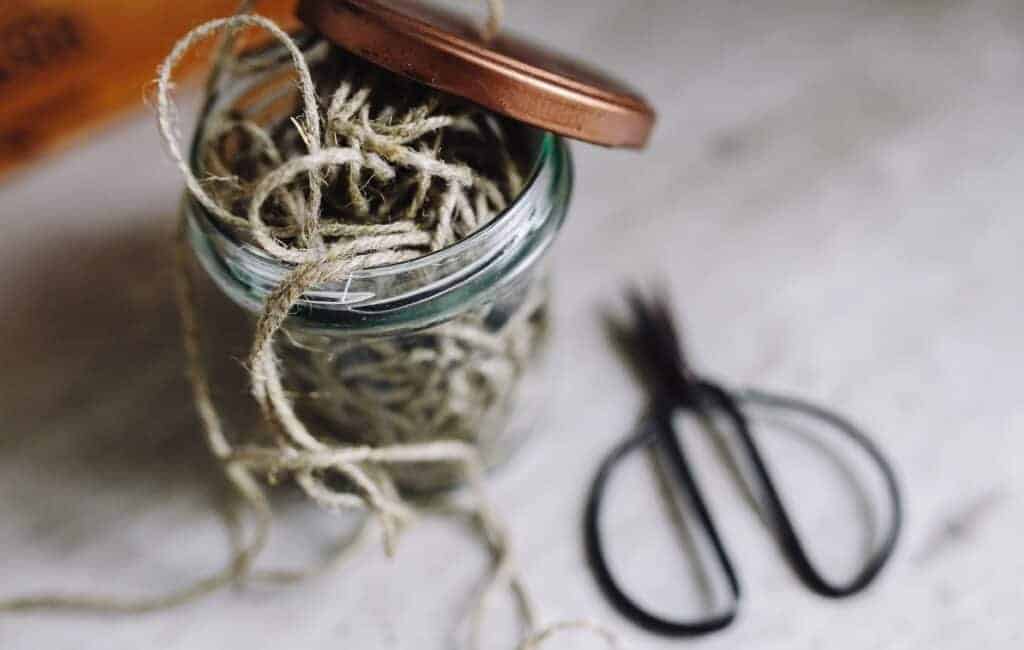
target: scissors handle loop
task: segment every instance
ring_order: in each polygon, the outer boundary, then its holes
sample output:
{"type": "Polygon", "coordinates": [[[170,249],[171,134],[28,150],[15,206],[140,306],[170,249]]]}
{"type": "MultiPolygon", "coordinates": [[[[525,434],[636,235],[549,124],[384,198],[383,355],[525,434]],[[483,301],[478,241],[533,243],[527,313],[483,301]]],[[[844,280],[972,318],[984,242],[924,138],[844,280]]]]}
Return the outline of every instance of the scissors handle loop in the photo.
{"type": "Polygon", "coordinates": [[[715,525],[699,487],[694,478],[682,447],[671,429],[671,424],[663,414],[652,412],[644,418],[636,432],[613,449],[603,461],[593,483],[584,514],[585,545],[591,567],[600,587],[615,608],[638,625],[652,632],[667,636],[695,636],[709,633],[725,628],[733,621],[737,613],[741,590],[735,569],[715,525]],[[600,514],[607,485],[614,470],[629,454],[654,445],[666,445],[662,455],[668,462],[681,491],[688,498],[711,545],[713,552],[730,588],[733,599],[724,612],[701,619],[689,621],[668,619],[647,611],[621,588],[608,566],[603,539],[599,529],[600,514]]]}
{"type": "Polygon", "coordinates": [[[740,417],[730,416],[737,425],[737,432],[763,491],[764,505],[780,545],[788,561],[803,583],[812,591],[824,597],[841,598],[853,595],[867,587],[879,574],[894,551],[902,526],[902,499],[895,470],[871,438],[847,419],[832,411],[804,400],[754,389],[745,389],[735,398],[719,387],[708,385],[723,410],[737,412],[740,417]],[[845,436],[866,455],[879,472],[885,485],[890,522],[880,542],[852,578],[842,582],[829,581],[812,563],[761,453],[739,406],[740,402],[765,408],[798,413],[819,421],[845,436]]]}

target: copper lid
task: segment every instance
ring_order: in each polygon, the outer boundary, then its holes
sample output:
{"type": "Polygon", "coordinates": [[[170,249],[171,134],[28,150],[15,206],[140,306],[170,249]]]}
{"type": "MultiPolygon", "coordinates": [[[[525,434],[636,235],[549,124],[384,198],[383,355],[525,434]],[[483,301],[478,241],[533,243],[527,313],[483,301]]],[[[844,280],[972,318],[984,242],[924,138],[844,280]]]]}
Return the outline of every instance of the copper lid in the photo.
{"type": "Polygon", "coordinates": [[[443,91],[466,98],[493,111],[564,136],[603,145],[638,148],[645,145],[656,117],[653,110],[642,97],[615,81],[576,62],[505,34],[486,42],[474,25],[461,17],[405,0],[300,0],[298,11],[299,18],[345,49],[384,68],[443,91]]]}

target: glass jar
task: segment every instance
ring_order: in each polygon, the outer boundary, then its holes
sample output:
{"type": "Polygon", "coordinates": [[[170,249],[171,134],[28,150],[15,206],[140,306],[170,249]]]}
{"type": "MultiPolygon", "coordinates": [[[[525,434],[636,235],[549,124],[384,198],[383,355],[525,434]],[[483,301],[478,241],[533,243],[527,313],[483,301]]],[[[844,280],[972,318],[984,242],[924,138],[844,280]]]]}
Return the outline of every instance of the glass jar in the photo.
{"type": "MultiPolygon", "coordinates": [[[[544,256],[564,221],[571,193],[572,165],[566,142],[550,133],[524,127],[520,135],[532,162],[527,182],[510,206],[482,228],[449,247],[406,262],[356,271],[342,279],[306,292],[293,309],[276,343],[287,385],[298,407],[317,434],[341,443],[380,445],[456,439],[476,444],[488,466],[505,459],[520,444],[543,410],[552,377],[547,341],[549,332],[548,285],[544,256]]],[[[187,201],[190,242],[204,270],[230,299],[253,314],[259,313],[267,296],[293,268],[221,227],[194,200],[187,201]]],[[[420,465],[402,468],[394,478],[406,491],[429,491],[449,486],[458,479],[452,467],[420,465]]],[[[254,95],[252,83],[220,94],[206,112],[254,95]]],[[[197,177],[203,173],[192,156],[197,177]]]]}

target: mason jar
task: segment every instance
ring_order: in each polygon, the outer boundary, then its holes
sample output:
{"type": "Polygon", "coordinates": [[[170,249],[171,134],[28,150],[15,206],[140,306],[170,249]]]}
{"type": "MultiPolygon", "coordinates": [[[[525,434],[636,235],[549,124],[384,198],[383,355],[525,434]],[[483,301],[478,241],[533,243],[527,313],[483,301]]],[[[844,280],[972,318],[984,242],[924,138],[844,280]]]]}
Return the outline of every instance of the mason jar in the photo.
{"type": "MultiPolygon", "coordinates": [[[[500,462],[521,444],[541,416],[554,377],[548,342],[550,332],[549,287],[545,257],[565,218],[572,187],[572,164],[566,143],[557,135],[524,125],[514,133],[528,163],[523,189],[502,213],[464,239],[448,247],[405,262],[354,271],[342,279],[308,290],[294,307],[275,343],[288,390],[314,433],[335,443],[381,445],[457,440],[474,444],[490,467],[500,462]]],[[[205,271],[230,299],[256,317],[270,294],[293,268],[221,225],[191,198],[186,203],[191,246],[205,271]]],[[[454,468],[432,463],[399,467],[394,479],[405,491],[429,491],[450,486],[459,478],[454,468]]],[[[249,102],[264,89],[281,87],[280,81],[248,82],[219,94],[204,115],[209,115],[246,97],[249,102]]],[[[198,178],[205,174],[193,149],[192,164],[198,178]]]]}

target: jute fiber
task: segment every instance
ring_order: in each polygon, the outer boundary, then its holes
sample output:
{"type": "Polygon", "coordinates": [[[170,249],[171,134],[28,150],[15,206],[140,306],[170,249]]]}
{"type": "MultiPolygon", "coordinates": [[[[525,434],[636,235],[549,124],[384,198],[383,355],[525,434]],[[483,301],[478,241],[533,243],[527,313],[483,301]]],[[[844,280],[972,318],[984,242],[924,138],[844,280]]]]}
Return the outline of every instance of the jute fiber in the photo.
{"type": "MultiPolygon", "coordinates": [[[[499,589],[512,589],[525,629],[518,648],[533,650],[565,630],[588,630],[610,647],[619,647],[615,637],[599,625],[582,619],[542,626],[515,563],[507,533],[486,491],[473,417],[440,416],[436,432],[450,426],[450,435],[415,435],[426,419],[453,406],[438,402],[401,426],[381,425],[363,414],[348,425],[363,424],[365,439],[361,445],[324,435],[301,418],[282,373],[282,362],[275,347],[294,305],[312,288],[345,279],[352,271],[405,261],[442,248],[466,236],[495,216],[521,188],[522,176],[500,122],[479,110],[420,89],[397,95],[358,63],[339,71],[326,44],[304,50],[273,22],[256,15],[241,14],[199,25],[176,44],[159,70],[156,100],[160,132],[191,196],[216,222],[292,269],[270,294],[257,321],[248,360],[252,395],[275,434],[272,443],[250,443],[245,436],[229,435],[214,401],[203,362],[200,321],[195,306],[184,217],[178,229],[178,294],[189,378],[208,445],[253,516],[253,522],[236,546],[231,562],[222,570],[179,591],[152,597],[108,597],[93,595],[38,595],[0,601],[1,610],[60,609],[144,613],[188,602],[230,584],[251,580],[293,581],[325,571],[353,552],[368,532],[367,526],[322,564],[291,572],[255,568],[274,521],[263,478],[291,478],[313,501],[327,509],[368,510],[379,525],[385,549],[392,554],[401,528],[425,512],[404,501],[395,478],[405,468],[436,465],[458,473],[472,498],[468,507],[454,497],[429,511],[468,516],[494,557],[492,576],[471,613],[471,645],[479,648],[481,624],[490,601],[499,589]],[[298,116],[271,129],[242,115],[214,115],[198,148],[206,176],[198,178],[183,156],[170,94],[174,67],[194,44],[225,32],[207,88],[212,92],[227,75],[243,73],[245,66],[279,65],[281,61],[241,60],[233,55],[234,34],[242,28],[262,28],[281,44],[298,82],[298,116]]],[[[501,382],[515,382],[515,368],[524,364],[543,331],[542,296],[524,300],[523,314],[502,332],[474,331],[476,316],[452,324],[459,331],[420,347],[439,350],[461,336],[465,349],[488,348],[491,356],[462,356],[507,368],[463,390],[462,398],[476,390],[502,392],[501,382]]],[[[494,1],[485,33],[494,35],[500,20],[500,3],[494,1]]],[[[449,359],[444,368],[459,366],[449,359]]]]}
{"type": "MultiPolygon", "coordinates": [[[[263,202],[260,217],[271,229],[283,263],[299,263],[314,246],[345,248],[353,258],[392,255],[400,262],[443,249],[485,226],[521,192],[528,153],[516,137],[522,129],[475,106],[362,63],[325,42],[306,40],[303,52],[316,88],[326,142],[357,150],[364,160],[329,167],[321,174],[321,202],[316,233],[302,233],[311,191],[305,178],[295,178],[265,195],[258,188],[283,162],[305,154],[304,134],[291,122],[293,87],[273,77],[257,86],[257,99],[211,112],[200,129],[196,154],[203,185],[219,206],[227,206],[235,218],[220,220],[238,240],[257,241],[245,216],[254,194],[263,202]]],[[[505,425],[524,373],[539,364],[547,327],[544,280],[532,277],[485,304],[466,309],[455,318],[430,330],[380,337],[327,334],[285,324],[276,344],[287,386],[298,409],[317,414],[316,434],[347,442],[377,445],[449,439],[473,443],[490,461],[511,446],[505,425]]],[[[436,463],[394,470],[401,486],[422,492],[458,483],[460,468],[436,463]]],[[[258,56],[234,64],[252,75],[258,56]]]]}

